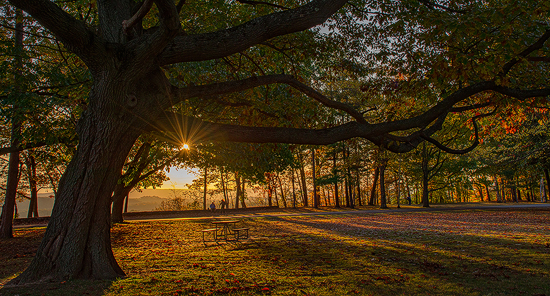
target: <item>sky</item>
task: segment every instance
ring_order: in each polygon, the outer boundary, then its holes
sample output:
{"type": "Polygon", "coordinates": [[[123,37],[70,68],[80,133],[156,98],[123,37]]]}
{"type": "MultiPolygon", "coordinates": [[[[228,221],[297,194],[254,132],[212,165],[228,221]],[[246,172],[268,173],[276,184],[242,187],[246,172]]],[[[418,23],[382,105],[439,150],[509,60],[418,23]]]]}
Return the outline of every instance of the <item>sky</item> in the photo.
{"type": "Polygon", "coordinates": [[[186,184],[191,184],[193,179],[197,178],[199,173],[198,169],[192,169],[191,173],[188,169],[177,169],[172,167],[167,175],[171,179],[164,182],[160,188],[161,189],[173,189],[171,188],[180,189],[184,189],[186,184]]]}

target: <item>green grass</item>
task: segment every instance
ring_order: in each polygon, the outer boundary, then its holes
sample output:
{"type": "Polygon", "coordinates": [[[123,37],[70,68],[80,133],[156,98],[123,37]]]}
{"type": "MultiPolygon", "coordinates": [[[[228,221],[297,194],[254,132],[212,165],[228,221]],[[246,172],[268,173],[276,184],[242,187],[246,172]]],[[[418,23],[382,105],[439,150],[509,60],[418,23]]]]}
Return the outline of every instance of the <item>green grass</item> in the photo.
{"type": "MultiPolygon", "coordinates": [[[[209,220],[187,220],[138,222],[116,225],[112,232],[113,248],[116,258],[128,277],[109,282],[71,281],[61,284],[44,284],[20,288],[3,288],[0,295],[142,295],[404,295],[550,295],[550,210],[479,211],[421,212],[312,216],[245,218],[242,222],[250,228],[251,239],[242,243],[203,244],[199,230],[208,226],[209,220]]],[[[16,258],[3,258],[0,273],[3,283],[23,269],[32,255],[27,254],[16,258]]],[[[19,242],[28,244],[27,249],[35,249],[42,230],[16,230],[19,242]]],[[[0,242],[0,247],[5,248],[5,242],[0,242]]]]}

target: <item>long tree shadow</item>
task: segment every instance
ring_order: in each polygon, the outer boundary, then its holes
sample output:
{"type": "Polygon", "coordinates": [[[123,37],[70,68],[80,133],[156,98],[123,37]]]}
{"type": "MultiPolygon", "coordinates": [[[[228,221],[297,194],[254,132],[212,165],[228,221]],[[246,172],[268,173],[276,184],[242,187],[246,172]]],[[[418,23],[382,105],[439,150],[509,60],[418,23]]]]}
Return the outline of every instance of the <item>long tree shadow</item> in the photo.
{"type": "Polygon", "coordinates": [[[509,295],[512,291],[532,293],[550,293],[547,283],[548,278],[548,249],[544,243],[549,237],[548,229],[539,223],[545,219],[534,222],[526,220],[517,221],[510,215],[478,213],[465,213],[457,215],[474,215],[485,220],[480,222],[453,214],[433,213],[420,214],[382,215],[361,216],[353,215],[342,215],[337,218],[331,217],[271,217],[265,220],[265,228],[274,230],[273,237],[281,241],[274,246],[275,240],[265,242],[263,251],[267,257],[276,255],[284,245],[289,248],[296,247],[300,252],[288,257],[296,265],[307,263],[307,270],[327,269],[336,270],[347,269],[349,277],[356,277],[355,282],[370,283],[365,291],[383,294],[411,292],[410,283],[416,284],[418,293],[441,293],[452,295],[499,293],[509,295]],[[487,285],[487,281],[498,281],[498,285],[487,285]],[[537,235],[542,236],[538,243],[533,237],[537,235]],[[278,224],[279,230],[272,229],[278,224]],[[323,247],[311,247],[316,244],[323,247]]]}

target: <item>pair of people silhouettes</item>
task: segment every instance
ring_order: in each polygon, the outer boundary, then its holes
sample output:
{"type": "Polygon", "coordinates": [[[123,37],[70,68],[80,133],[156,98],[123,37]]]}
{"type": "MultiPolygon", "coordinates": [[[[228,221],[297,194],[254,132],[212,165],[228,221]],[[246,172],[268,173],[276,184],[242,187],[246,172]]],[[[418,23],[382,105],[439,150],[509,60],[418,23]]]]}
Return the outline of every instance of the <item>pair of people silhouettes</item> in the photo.
{"type": "MultiPolygon", "coordinates": [[[[220,202],[220,209],[223,214],[225,211],[226,205],[227,207],[227,203],[226,201],[222,199],[220,202]]],[[[214,212],[216,210],[216,206],[213,200],[212,203],[210,205],[210,211],[214,212]]]]}

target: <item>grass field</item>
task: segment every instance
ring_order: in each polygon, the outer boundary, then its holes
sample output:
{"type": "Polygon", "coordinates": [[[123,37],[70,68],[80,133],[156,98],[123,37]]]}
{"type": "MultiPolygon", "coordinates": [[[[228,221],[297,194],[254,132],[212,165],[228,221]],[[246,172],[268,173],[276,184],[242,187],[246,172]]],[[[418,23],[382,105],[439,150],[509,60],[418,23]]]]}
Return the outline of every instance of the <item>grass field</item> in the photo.
{"type": "MultiPolygon", "coordinates": [[[[70,281],[59,284],[43,284],[17,288],[2,288],[0,295],[289,295],[550,295],[550,210],[523,210],[498,211],[486,210],[387,213],[377,214],[346,214],[318,216],[260,217],[244,219],[242,223],[251,229],[251,239],[241,243],[203,244],[199,230],[208,226],[209,220],[189,220],[134,222],[114,226],[112,231],[113,249],[118,262],[127,274],[126,278],[108,282],[70,281]]],[[[44,229],[23,229],[15,231],[16,239],[0,242],[0,279],[4,283],[25,268],[36,250],[44,229]]]]}

